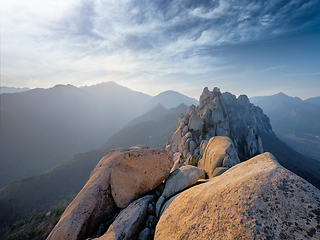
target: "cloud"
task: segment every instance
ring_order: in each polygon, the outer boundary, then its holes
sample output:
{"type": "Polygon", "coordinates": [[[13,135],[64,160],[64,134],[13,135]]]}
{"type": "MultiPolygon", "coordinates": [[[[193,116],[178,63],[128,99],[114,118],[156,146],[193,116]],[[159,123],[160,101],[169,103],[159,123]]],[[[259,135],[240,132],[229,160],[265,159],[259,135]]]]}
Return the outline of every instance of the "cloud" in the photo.
{"type": "Polygon", "coordinates": [[[222,1],[190,1],[181,0],[165,1],[136,0],[132,1],[108,1],[99,4],[93,1],[81,3],[70,11],[78,14],[69,14],[68,19],[60,22],[62,30],[66,25],[69,33],[77,36],[81,39],[88,36],[96,40],[101,40],[96,47],[90,46],[88,50],[95,54],[97,50],[106,53],[111,53],[115,51],[129,50],[135,53],[143,50],[156,51],[160,53],[169,45],[184,41],[186,46],[180,46],[175,52],[191,51],[202,46],[218,46],[228,44],[234,44],[263,39],[294,33],[311,28],[320,21],[316,9],[319,9],[320,5],[318,1],[305,1],[301,0],[283,1],[240,1],[236,0],[222,1]]]}
{"type": "MultiPolygon", "coordinates": [[[[171,76],[179,74],[186,74],[192,76],[207,74],[208,78],[233,67],[227,56],[218,53],[222,47],[250,43],[262,40],[273,39],[287,35],[297,35],[319,29],[320,21],[318,11],[320,4],[319,0],[223,0],[110,0],[102,1],[70,0],[42,1],[13,0],[2,3],[2,28],[1,43],[5,53],[1,53],[4,64],[3,70],[6,74],[17,78],[26,75],[23,79],[39,79],[51,83],[56,79],[63,79],[70,83],[83,81],[92,82],[95,78],[100,81],[109,77],[113,80],[117,78],[159,80],[161,76],[171,76]],[[33,68],[25,72],[26,65],[27,60],[33,68]]],[[[269,68],[261,72],[268,72],[275,68],[269,68]]]]}

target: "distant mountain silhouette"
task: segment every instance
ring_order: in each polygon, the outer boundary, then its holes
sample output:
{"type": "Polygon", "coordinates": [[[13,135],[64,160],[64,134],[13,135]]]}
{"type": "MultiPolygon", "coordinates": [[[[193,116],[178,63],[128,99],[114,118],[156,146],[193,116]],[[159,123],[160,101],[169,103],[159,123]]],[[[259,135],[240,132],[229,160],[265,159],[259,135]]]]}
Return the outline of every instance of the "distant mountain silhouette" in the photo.
{"type": "Polygon", "coordinates": [[[193,104],[197,106],[199,102],[195,99],[187,96],[175,91],[170,90],[161,93],[154,97],[145,104],[145,108],[147,112],[148,111],[150,110],[159,103],[161,103],[164,107],[168,109],[176,107],[182,103],[188,106],[189,106],[193,104]]]}
{"type": "Polygon", "coordinates": [[[158,119],[158,118],[163,116],[168,113],[168,110],[160,103],[158,103],[158,104],[151,109],[151,110],[144,114],[134,119],[125,125],[124,127],[128,127],[133,126],[138,123],[140,122],[154,120],[158,119]]]}
{"type": "Polygon", "coordinates": [[[311,103],[315,104],[320,105],[320,96],[318,97],[309,98],[305,100],[304,101],[304,102],[311,103]]]}
{"type": "Polygon", "coordinates": [[[31,89],[27,88],[22,88],[10,87],[2,86],[0,87],[0,91],[1,95],[3,93],[12,93],[26,91],[31,89]]]}
{"type": "Polygon", "coordinates": [[[113,82],[108,82],[88,87],[80,88],[70,85],[58,85],[49,89],[36,89],[18,93],[7,93],[1,94],[1,128],[0,151],[0,188],[12,181],[41,173],[55,166],[75,154],[99,147],[106,139],[119,130],[129,121],[140,115],[140,107],[150,100],[151,96],[128,89],[113,82]]]}
{"type": "MultiPolygon", "coordinates": [[[[98,147],[131,120],[153,108],[159,103],[168,108],[175,107],[182,103],[187,104],[197,104],[196,100],[174,91],[168,91],[153,97],[130,89],[113,82],[106,82],[91,86],[87,86],[79,88],[71,85],[57,85],[48,89],[35,89],[18,93],[5,93],[1,95],[1,123],[0,156],[0,188],[13,181],[41,173],[55,166],[70,157],[80,152],[84,152],[98,147]]],[[[156,119],[167,110],[158,108],[153,114],[156,119]]],[[[143,116],[144,120],[149,117],[143,116]]],[[[153,119],[150,114],[150,120],[153,119]]]]}
{"type": "Polygon", "coordinates": [[[320,159],[320,105],[316,105],[315,103],[319,98],[308,99],[304,101],[299,98],[287,96],[283,92],[272,96],[258,97],[254,97],[250,99],[254,104],[262,108],[265,113],[270,118],[273,129],[280,138],[298,151],[312,157],[320,159]]]}
{"type": "Polygon", "coordinates": [[[176,122],[178,117],[182,113],[186,114],[188,106],[181,104],[178,107],[163,111],[163,106],[159,105],[147,113],[131,121],[129,125],[112,136],[105,142],[102,148],[114,149],[120,146],[129,148],[130,147],[139,144],[146,145],[153,148],[164,148],[167,142],[171,140],[172,134],[177,126],[176,122]],[[159,116],[155,115],[156,112],[162,113],[159,116]],[[160,111],[156,110],[160,109],[160,111]]]}

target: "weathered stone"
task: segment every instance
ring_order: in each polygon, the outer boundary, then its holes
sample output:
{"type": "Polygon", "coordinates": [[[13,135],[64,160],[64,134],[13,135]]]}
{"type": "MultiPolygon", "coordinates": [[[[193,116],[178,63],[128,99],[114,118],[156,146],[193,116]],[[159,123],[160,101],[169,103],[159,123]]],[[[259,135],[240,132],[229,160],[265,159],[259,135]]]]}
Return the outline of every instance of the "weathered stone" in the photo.
{"type": "Polygon", "coordinates": [[[183,145],[187,140],[188,139],[192,139],[192,133],[191,132],[188,132],[183,136],[182,141],[183,145]]]}
{"type": "Polygon", "coordinates": [[[181,152],[180,145],[182,134],[182,130],[178,128],[174,133],[172,138],[171,149],[173,151],[178,151],[180,150],[181,152]]]}
{"type": "Polygon", "coordinates": [[[123,208],[130,204],[131,202],[157,186],[168,177],[173,163],[171,153],[163,150],[148,149],[140,150],[132,150],[120,148],[111,151],[103,157],[92,172],[90,178],[76,197],[62,215],[60,220],[50,234],[47,239],[84,239],[91,236],[98,230],[100,223],[110,215],[116,213],[119,208],[123,208]]]}
{"type": "Polygon", "coordinates": [[[114,166],[110,168],[111,172],[111,190],[114,201],[119,208],[125,208],[132,200],[136,199],[143,194],[153,189],[169,176],[170,171],[173,164],[171,153],[163,150],[150,149],[150,150],[135,151],[124,153],[115,160],[116,162],[114,166]]]}
{"type": "Polygon", "coordinates": [[[213,171],[214,173],[215,168],[220,167],[230,167],[235,165],[236,164],[240,163],[240,161],[238,157],[237,152],[232,142],[229,138],[220,136],[215,137],[211,138],[206,147],[204,154],[202,158],[198,163],[198,167],[201,169],[204,169],[208,176],[210,178],[214,177],[213,171]]]}
{"type": "Polygon", "coordinates": [[[192,154],[194,151],[197,146],[197,145],[194,141],[190,141],[189,144],[189,150],[192,154]]]}
{"type": "Polygon", "coordinates": [[[250,105],[250,101],[248,97],[245,95],[240,95],[238,98],[239,101],[244,105],[249,106],[250,105]]]}
{"type": "Polygon", "coordinates": [[[184,150],[187,150],[188,153],[190,151],[189,147],[189,143],[193,140],[191,138],[187,138],[184,144],[184,150]]]}
{"type": "Polygon", "coordinates": [[[184,123],[182,124],[187,125],[189,120],[190,116],[191,115],[187,114],[181,119],[181,123],[184,123]]]}
{"type": "Polygon", "coordinates": [[[198,157],[200,153],[200,149],[198,148],[197,147],[194,151],[193,155],[196,159],[198,157]]]}
{"type": "Polygon", "coordinates": [[[158,217],[161,210],[162,206],[165,201],[165,198],[162,196],[160,196],[156,204],[156,216],[158,217]]]}
{"type": "Polygon", "coordinates": [[[203,105],[205,105],[206,102],[208,98],[210,98],[211,93],[208,89],[208,87],[205,87],[199,99],[199,105],[200,109],[203,105]]]}
{"type": "Polygon", "coordinates": [[[263,152],[263,149],[261,140],[260,136],[258,136],[255,132],[254,128],[253,127],[249,127],[247,131],[246,142],[246,151],[249,156],[253,156],[255,155],[263,152]]]}
{"type": "Polygon", "coordinates": [[[142,229],[145,223],[147,216],[147,207],[149,203],[155,199],[155,195],[148,195],[133,202],[126,208],[121,212],[111,225],[105,234],[97,239],[102,240],[107,240],[120,239],[127,240],[131,239],[138,234],[140,229],[142,229]]]}
{"type": "Polygon", "coordinates": [[[220,107],[218,108],[213,109],[211,118],[214,124],[217,124],[222,122],[223,120],[224,122],[224,115],[222,110],[220,107]]]}
{"type": "Polygon", "coordinates": [[[192,105],[188,107],[187,112],[187,114],[191,115],[191,112],[195,110],[196,108],[196,106],[192,104],[192,105]]]}
{"type": "Polygon", "coordinates": [[[139,233],[138,240],[149,240],[151,235],[150,229],[146,227],[144,230],[139,233]]]}
{"type": "Polygon", "coordinates": [[[193,166],[187,165],[188,166],[183,166],[172,173],[170,175],[166,182],[164,191],[163,192],[156,205],[156,213],[159,214],[161,206],[164,200],[172,196],[178,192],[185,189],[190,186],[194,185],[199,179],[201,179],[205,177],[205,175],[204,171],[198,168],[193,166]]]}
{"type": "Polygon", "coordinates": [[[223,174],[197,186],[191,188],[170,199],[165,205],[156,228],[155,239],[282,239],[320,239],[319,225],[320,221],[320,191],[304,180],[281,166],[270,153],[264,153],[249,160],[236,165],[223,174]]]}
{"type": "Polygon", "coordinates": [[[185,156],[186,156],[185,159],[185,164],[188,164],[186,165],[190,164],[192,157],[193,157],[191,153],[189,152],[187,152],[185,156]]]}
{"type": "Polygon", "coordinates": [[[171,168],[170,173],[181,167],[183,164],[181,157],[181,153],[180,152],[176,152],[175,154],[174,152],[173,159],[174,163],[172,169],[171,168]]]}
{"type": "Polygon", "coordinates": [[[207,108],[205,108],[202,113],[201,119],[204,121],[210,121],[211,119],[212,112],[207,108]]]}
{"type": "Polygon", "coordinates": [[[187,133],[189,129],[187,125],[185,125],[182,130],[182,134],[181,132],[182,136],[183,136],[187,133]]]}
{"type": "Polygon", "coordinates": [[[183,166],[172,173],[166,181],[165,186],[164,193],[163,191],[162,195],[165,199],[184,189],[194,184],[200,179],[204,178],[205,174],[203,170],[193,166],[189,165],[185,166],[183,166]]]}
{"type": "Polygon", "coordinates": [[[202,132],[203,128],[203,123],[201,119],[198,115],[194,113],[194,114],[191,115],[188,123],[188,126],[190,130],[193,129],[194,131],[198,131],[202,132]]]}
{"type": "Polygon", "coordinates": [[[205,151],[205,149],[208,143],[208,140],[203,140],[202,142],[201,140],[200,147],[200,156],[204,156],[203,155],[205,151]]]}

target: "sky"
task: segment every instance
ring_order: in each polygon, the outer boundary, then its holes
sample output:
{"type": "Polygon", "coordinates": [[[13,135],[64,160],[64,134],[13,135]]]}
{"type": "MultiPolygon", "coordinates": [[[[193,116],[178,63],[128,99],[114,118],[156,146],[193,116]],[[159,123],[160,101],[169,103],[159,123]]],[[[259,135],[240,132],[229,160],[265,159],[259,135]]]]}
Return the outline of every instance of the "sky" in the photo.
{"type": "Polygon", "coordinates": [[[320,96],[320,0],[314,0],[192,0],[67,0],[11,0],[1,2],[1,86],[15,87],[48,88],[58,84],[71,84],[78,87],[102,82],[113,81],[126,87],[152,95],[156,95],[167,90],[174,90],[198,99],[204,87],[211,89],[217,86],[223,92],[227,91],[237,95],[246,94],[250,97],[256,96],[271,95],[281,92],[304,99],[311,97],[320,96]]]}

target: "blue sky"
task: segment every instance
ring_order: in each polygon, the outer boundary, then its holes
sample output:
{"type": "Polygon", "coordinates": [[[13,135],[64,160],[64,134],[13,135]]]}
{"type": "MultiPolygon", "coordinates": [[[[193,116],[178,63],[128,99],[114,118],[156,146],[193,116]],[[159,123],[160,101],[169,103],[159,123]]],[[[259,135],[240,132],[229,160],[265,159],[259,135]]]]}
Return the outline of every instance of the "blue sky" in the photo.
{"type": "Polygon", "coordinates": [[[246,94],[250,97],[261,95],[272,95],[281,91],[292,96],[297,96],[303,99],[320,95],[320,0],[271,0],[267,1],[233,0],[220,1],[200,0],[195,1],[187,0],[94,0],[90,1],[76,0],[67,1],[63,0],[11,0],[1,2],[1,86],[8,86],[33,88],[38,87],[48,88],[58,84],[71,84],[77,86],[91,85],[102,82],[113,81],[132,89],[154,95],[166,90],[175,90],[197,99],[206,85],[210,88],[217,86],[236,95],[246,94]]]}

